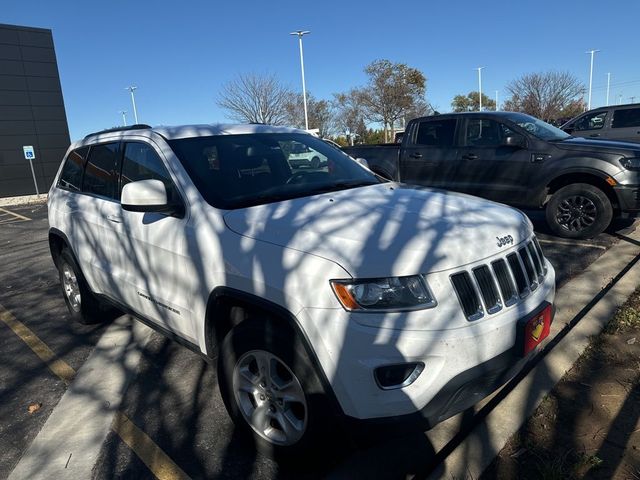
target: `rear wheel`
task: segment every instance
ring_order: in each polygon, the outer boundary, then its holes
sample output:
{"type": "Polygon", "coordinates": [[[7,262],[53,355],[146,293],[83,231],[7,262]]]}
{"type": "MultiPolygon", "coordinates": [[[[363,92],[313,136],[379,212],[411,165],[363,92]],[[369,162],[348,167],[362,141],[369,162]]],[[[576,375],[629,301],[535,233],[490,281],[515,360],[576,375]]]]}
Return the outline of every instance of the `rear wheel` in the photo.
{"type": "Polygon", "coordinates": [[[91,324],[100,323],[115,316],[115,311],[109,307],[103,306],[90,289],[75,260],[68,249],[64,248],[60,254],[57,261],[58,272],[64,299],[72,319],[82,324],[91,324]]]}
{"type": "Polygon", "coordinates": [[[607,195],[598,188],[592,185],[579,183],[566,186],[555,192],[546,207],[546,219],[552,231],[559,236],[567,238],[574,238],[579,239],[590,238],[604,231],[610,223],[613,215],[613,208],[607,195]]]}
{"type": "Polygon", "coordinates": [[[316,169],[319,168],[321,162],[319,157],[318,156],[314,156],[311,160],[310,163],[312,168],[316,169]]]}
{"type": "Polygon", "coordinates": [[[218,374],[221,393],[227,410],[238,428],[251,438],[259,451],[279,461],[300,465],[318,458],[317,449],[328,450],[340,442],[325,442],[329,425],[336,429],[335,422],[327,421],[331,411],[316,373],[304,349],[294,334],[285,327],[264,321],[248,320],[231,330],[224,340],[218,358],[218,374]]]}

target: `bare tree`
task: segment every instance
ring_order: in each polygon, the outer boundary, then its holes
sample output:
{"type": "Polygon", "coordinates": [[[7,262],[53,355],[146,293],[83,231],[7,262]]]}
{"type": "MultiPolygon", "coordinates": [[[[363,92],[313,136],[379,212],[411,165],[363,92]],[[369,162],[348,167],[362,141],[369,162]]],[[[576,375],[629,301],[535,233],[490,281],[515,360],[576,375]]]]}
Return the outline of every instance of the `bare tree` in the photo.
{"type": "Polygon", "coordinates": [[[353,145],[356,136],[363,137],[367,132],[365,124],[365,110],[363,104],[361,90],[354,88],[345,93],[340,93],[334,94],[333,107],[336,113],[335,116],[336,127],[347,134],[349,142],[353,145]]]}
{"type": "Polygon", "coordinates": [[[281,84],[274,75],[263,75],[250,73],[239,75],[234,79],[223,85],[217,105],[226,110],[228,118],[239,122],[258,123],[277,125],[287,124],[287,103],[291,94],[290,90],[281,84]]]}
{"type": "MultiPolygon", "coordinates": [[[[335,129],[334,116],[330,102],[323,100],[317,100],[311,93],[307,92],[307,106],[309,126],[310,129],[318,129],[320,137],[326,137],[332,133],[335,129]]],[[[286,107],[287,111],[287,124],[299,128],[304,128],[305,124],[304,116],[303,95],[298,93],[292,93],[288,98],[286,107]]]]}
{"type": "Polygon", "coordinates": [[[518,111],[529,114],[546,121],[550,121],[559,118],[573,105],[580,101],[585,91],[585,86],[575,76],[568,72],[560,72],[550,71],[545,72],[526,74],[512,81],[506,88],[511,96],[504,104],[504,110],[518,111]]]}
{"type": "Polygon", "coordinates": [[[424,96],[426,85],[426,79],[422,72],[403,63],[393,63],[388,60],[383,59],[374,61],[365,68],[365,72],[369,77],[368,85],[360,90],[361,94],[360,98],[367,117],[370,121],[382,123],[385,131],[385,141],[389,140],[388,131],[390,127],[392,138],[394,126],[398,120],[404,116],[420,102],[424,102],[424,96]]]}

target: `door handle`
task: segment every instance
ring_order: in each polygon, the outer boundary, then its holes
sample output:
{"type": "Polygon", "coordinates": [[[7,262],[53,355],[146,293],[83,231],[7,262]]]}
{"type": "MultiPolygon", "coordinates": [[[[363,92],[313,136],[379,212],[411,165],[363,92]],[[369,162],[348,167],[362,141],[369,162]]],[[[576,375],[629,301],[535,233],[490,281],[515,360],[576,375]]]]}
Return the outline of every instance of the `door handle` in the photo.
{"type": "Polygon", "coordinates": [[[479,158],[478,155],[474,154],[466,154],[462,156],[463,161],[464,160],[475,160],[479,158]]]}
{"type": "Polygon", "coordinates": [[[75,200],[69,200],[65,202],[65,205],[70,208],[77,208],[77,204],[75,200]]]}
{"type": "Polygon", "coordinates": [[[422,154],[418,152],[415,152],[409,155],[411,158],[418,159],[422,158],[423,156],[422,154]]]}
{"type": "Polygon", "coordinates": [[[601,135],[598,133],[593,133],[595,134],[591,134],[588,136],[593,137],[598,137],[601,135]]]}
{"type": "Polygon", "coordinates": [[[108,215],[106,216],[107,220],[108,220],[114,223],[121,223],[122,221],[121,217],[116,215],[108,215]]]}

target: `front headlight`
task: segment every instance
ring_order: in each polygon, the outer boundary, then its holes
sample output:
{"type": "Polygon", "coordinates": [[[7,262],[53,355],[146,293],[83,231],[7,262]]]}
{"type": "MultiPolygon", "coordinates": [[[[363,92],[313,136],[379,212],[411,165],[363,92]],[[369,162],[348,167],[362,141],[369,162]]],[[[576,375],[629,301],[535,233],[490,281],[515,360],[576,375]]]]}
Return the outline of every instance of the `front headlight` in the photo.
{"type": "Polygon", "coordinates": [[[359,280],[355,279],[345,280],[334,280],[330,282],[334,292],[344,308],[349,311],[375,312],[384,311],[402,311],[423,309],[435,307],[437,302],[431,292],[423,275],[413,275],[415,276],[380,278],[359,280]]]}
{"type": "Polygon", "coordinates": [[[640,158],[624,158],[620,160],[621,165],[625,168],[625,169],[633,171],[640,171],[640,158]]]}

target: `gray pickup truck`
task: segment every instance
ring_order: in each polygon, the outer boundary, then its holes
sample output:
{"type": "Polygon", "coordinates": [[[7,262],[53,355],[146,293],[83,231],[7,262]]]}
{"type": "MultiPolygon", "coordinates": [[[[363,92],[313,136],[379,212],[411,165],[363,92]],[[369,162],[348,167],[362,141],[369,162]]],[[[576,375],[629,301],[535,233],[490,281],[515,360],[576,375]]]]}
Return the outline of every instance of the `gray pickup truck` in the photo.
{"type": "Polygon", "coordinates": [[[370,169],[382,177],[397,181],[467,193],[526,209],[545,208],[547,222],[554,233],[565,238],[590,238],[604,231],[614,217],[637,215],[640,211],[640,145],[626,142],[595,140],[574,137],[534,117],[515,112],[471,112],[430,116],[414,119],[407,126],[401,144],[365,145],[343,148],[350,156],[367,160],[370,169]]]}

